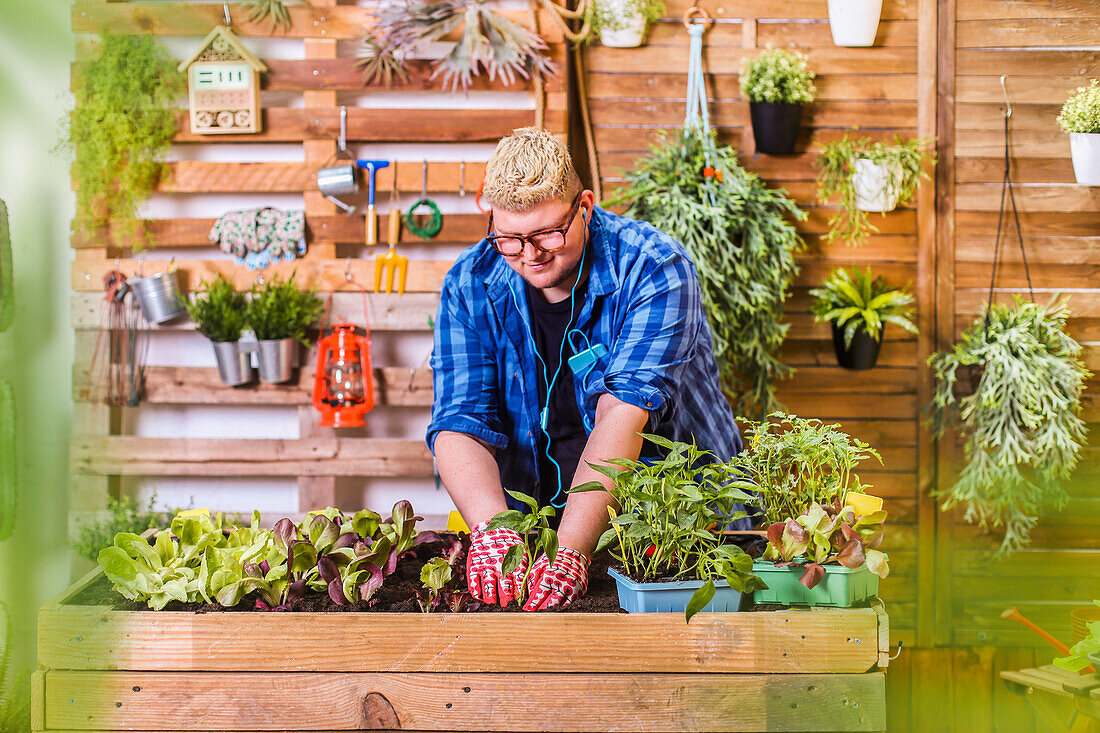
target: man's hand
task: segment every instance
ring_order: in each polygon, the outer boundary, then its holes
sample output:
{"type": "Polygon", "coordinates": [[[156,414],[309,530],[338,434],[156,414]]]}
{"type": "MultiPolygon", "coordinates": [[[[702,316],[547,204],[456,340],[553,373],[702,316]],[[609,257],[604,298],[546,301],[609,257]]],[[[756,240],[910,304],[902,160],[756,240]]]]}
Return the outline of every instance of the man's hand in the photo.
{"type": "Polygon", "coordinates": [[[522,560],[516,570],[507,575],[503,574],[502,564],[509,549],[516,545],[524,546],[521,536],[514,530],[503,528],[486,531],[489,519],[476,526],[471,533],[471,542],[466,568],[468,588],[474,598],[489,604],[498,604],[503,607],[508,605],[521,587],[528,562],[525,548],[522,560]]]}
{"type": "Polygon", "coordinates": [[[567,547],[561,547],[556,554],[554,564],[551,566],[545,553],[537,559],[532,567],[527,586],[528,600],[522,608],[526,611],[536,611],[568,606],[583,596],[587,589],[589,560],[584,554],[567,547]]]}

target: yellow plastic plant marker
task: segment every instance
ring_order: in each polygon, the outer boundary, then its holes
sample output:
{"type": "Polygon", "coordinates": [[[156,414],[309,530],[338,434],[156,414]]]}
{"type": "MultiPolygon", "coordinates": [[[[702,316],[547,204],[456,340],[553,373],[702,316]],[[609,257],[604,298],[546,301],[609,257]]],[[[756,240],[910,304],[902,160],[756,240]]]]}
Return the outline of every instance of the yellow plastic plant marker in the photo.
{"type": "Polygon", "coordinates": [[[194,509],[190,509],[179,512],[177,516],[183,518],[187,518],[203,516],[210,517],[210,512],[209,508],[198,508],[194,509]]]}
{"type": "Polygon", "coordinates": [[[883,499],[858,492],[849,492],[846,496],[845,505],[853,508],[858,516],[866,516],[882,509],[883,505],[883,499]]]}
{"type": "Polygon", "coordinates": [[[446,530],[454,532],[461,532],[470,533],[470,529],[459,511],[453,510],[449,513],[446,530]]]}

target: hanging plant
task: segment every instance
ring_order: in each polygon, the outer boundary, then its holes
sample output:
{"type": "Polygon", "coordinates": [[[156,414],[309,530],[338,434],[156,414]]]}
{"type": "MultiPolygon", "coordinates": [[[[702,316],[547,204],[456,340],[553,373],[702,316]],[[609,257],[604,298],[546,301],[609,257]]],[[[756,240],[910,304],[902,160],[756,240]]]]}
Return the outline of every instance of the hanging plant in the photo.
{"type": "Polygon", "coordinates": [[[75,153],[73,175],[77,183],[75,229],[89,237],[96,236],[110,221],[119,240],[126,240],[139,249],[148,239],[137,216],[137,210],[155,188],[166,167],[163,159],[177,130],[174,109],[184,88],[184,78],[161,45],[150,35],[118,35],[104,33],[93,57],[79,67],[73,84],[75,105],[69,119],[66,143],[75,153]]]}
{"type": "Polygon", "coordinates": [[[250,10],[248,22],[261,22],[265,20],[271,20],[271,31],[288,30],[292,27],[292,20],[287,6],[306,6],[310,4],[302,0],[248,0],[245,4],[250,10]]]}
{"type": "Polygon", "coordinates": [[[969,327],[952,351],[934,354],[929,360],[936,380],[932,425],[937,436],[942,435],[955,415],[961,422],[967,462],[953,487],[938,492],[942,509],[963,505],[967,521],[1005,529],[998,556],[1027,546],[1031,530],[1045,511],[1063,506],[1067,498],[1063,485],[1074,469],[1086,435],[1080,401],[1085,382],[1091,376],[1080,360],[1081,346],[1064,332],[1067,314],[1066,304],[1037,305],[1017,297],[1014,306],[993,305],[969,327]],[[977,377],[972,393],[962,398],[955,397],[960,367],[977,377]]]}
{"type": "Polygon", "coordinates": [[[584,16],[585,21],[590,24],[590,31],[583,41],[589,42],[598,37],[604,46],[615,47],[637,47],[643,42],[647,28],[659,21],[666,11],[664,0],[591,0],[586,6],[584,16]]]}
{"type": "Polygon", "coordinates": [[[446,42],[446,37],[453,32],[460,32],[460,39],[452,43],[446,54],[434,64],[432,79],[442,75],[444,88],[468,90],[475,76],[485,73],[493,81],[498,75],[508,85],[513,84],[517,75],[527,79],[536,74],[547,75],[554,73],[554,65],[544,52],[549,47],[540,36],[490,8],[487,0],[386,0],[375,10],[375,24],[364,40],[369,54],[356,64],[362,67],[366,84],[382,83],[389,86],[396,80],[408,80],[407,64],[422,45],[431,42],[446,42]]]}
{"type": "Polygon", "coordinates": [[[725,393],[734,400],[736,413],[760,418],[780,407],[774,396],[774,382],[794,371],[777,357],[789,325],[782,322],[784,302],[797,268],[794,255],[804,244],[788,218],[803,221],[807,216],[781,191],[769,189],[757,175],[743,170],[732,147],[714,144],[713,134],[691,126],[677,133],[661,133],[661,139],[627,176],[628,184],[609,204],[628,204],[625,215],[646,220],[682,243],[694,261],[714,341],[715,354],[725,393]]]}

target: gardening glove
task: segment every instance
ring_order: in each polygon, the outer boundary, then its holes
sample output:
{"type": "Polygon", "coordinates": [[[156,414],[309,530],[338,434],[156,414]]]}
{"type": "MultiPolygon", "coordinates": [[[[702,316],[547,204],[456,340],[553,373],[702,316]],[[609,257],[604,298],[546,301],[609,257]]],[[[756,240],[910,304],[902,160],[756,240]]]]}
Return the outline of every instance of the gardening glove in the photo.
{"type": "Polygon", "coordinates": [[[524,546],[523,539],[515,530],[501,528],[485,531],[490,520],[486,520],[476,526],[471,533],[471,543],[466,566],[468,589],[474,598],[486,603],[506,606],[511,602],[522,585],[522,580],[527,569],[528,561],[525,548],[523,557],[517,569],[507,576],[502,573],[502,566],[506,553],[515,545],[524,546]]]}
{"type": "Polygon", "coordinates": [[[522,608],[526,611],[536,611],[567,607],[584,595],[587,589],[589,560],[584,554],[570,548],[564,547],[558,549],[553,566],[544,553],[534,562],[528,581],[528,600],[522,608]]]}

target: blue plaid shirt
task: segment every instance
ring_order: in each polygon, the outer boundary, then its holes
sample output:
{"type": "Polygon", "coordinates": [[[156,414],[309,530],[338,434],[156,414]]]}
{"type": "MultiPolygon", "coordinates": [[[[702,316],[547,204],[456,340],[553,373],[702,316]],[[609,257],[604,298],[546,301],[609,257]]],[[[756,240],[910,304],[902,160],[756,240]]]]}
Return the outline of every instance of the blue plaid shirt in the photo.
{"type": "MultiPolygon", "coordinates": [[[[740,437],[729,404],[721,392],[713,348],[694,265],[682,245],[650,225],[596,208],[589,226],[592,264],[586,293],[576,326],[593,345],[602,344],[609,350],[587,374],[574,374],[575,395],[587,428],[590,432],[599,397],[604,393],[649,411],[647,431],[678,441],[693,441],[725,461],[741,451],[740,437]]],[[[494,447],[503,486],[530,494],[539,481],[536,453],[540,410],[534,347],[524,323],[530,320],[522,279],[485,240],[463,252],[445,278],[438,313],[432,358],[434,402],[426,439],[431,450],[440,431],[466,433],[494,447]]],[[[523,508],[507,497],[512,508],[523,508]]]]}

